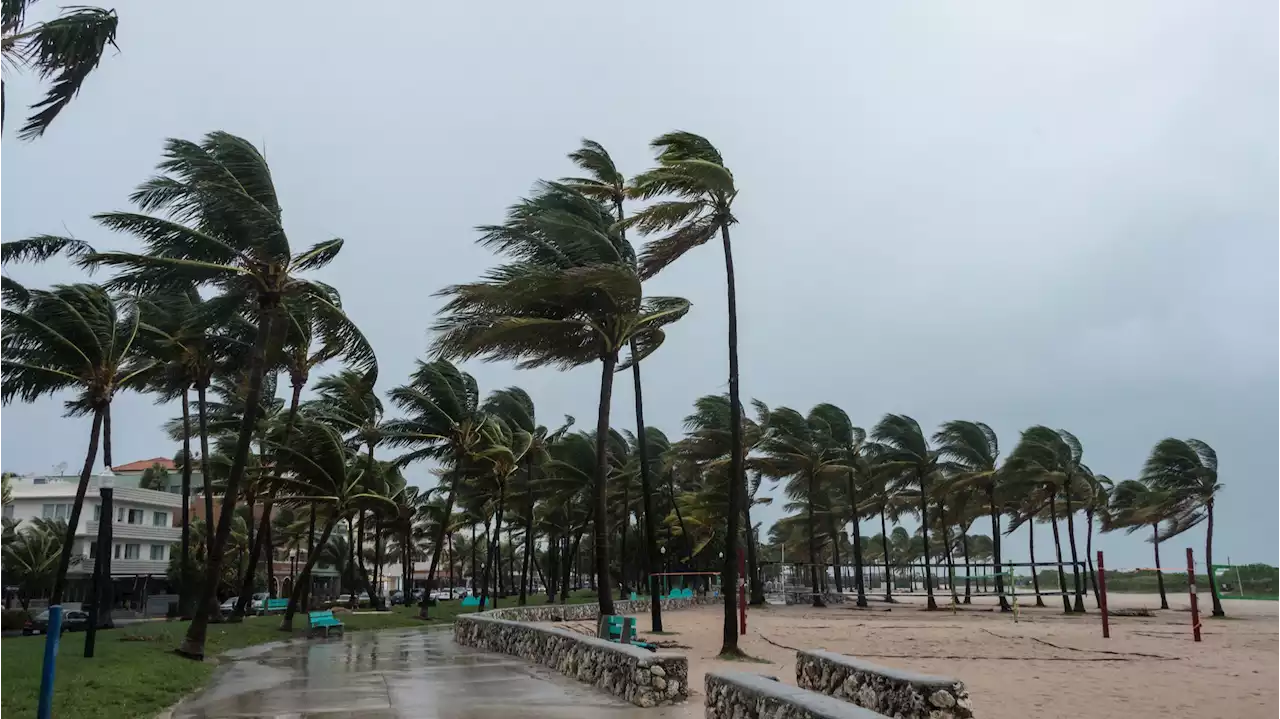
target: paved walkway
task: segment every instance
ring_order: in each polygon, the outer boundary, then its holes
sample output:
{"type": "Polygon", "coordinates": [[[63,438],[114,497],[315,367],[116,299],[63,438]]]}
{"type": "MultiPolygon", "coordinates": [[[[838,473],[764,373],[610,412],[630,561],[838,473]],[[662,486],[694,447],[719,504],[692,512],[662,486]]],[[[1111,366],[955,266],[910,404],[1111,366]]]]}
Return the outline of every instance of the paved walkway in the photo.
{"type": "Polygon", "coordinates": [[[475,651],[455,644],[449,631],[392,630],[376,632],[356,632],[344,638],[320,639],[242,650],[232,655],[235,660],[220,668],[207,690],[176,707],[173,719],[207,719],[226,717],[350,718],[375,719],[402,717],[415,719],[580,718],[635,719],[654,715],[594,689],[512,657],[475,651]]]}

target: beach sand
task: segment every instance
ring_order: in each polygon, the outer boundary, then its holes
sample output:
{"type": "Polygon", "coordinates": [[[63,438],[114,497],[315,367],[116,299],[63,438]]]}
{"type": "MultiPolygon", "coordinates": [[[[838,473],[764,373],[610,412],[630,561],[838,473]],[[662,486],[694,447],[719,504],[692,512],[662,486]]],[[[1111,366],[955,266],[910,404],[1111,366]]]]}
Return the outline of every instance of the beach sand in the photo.
{"type": "MultiPolygon", "coordinates": [[[[703,678],[708,670],[734,670],[774,676],[795,685],[795,649],[826,649],[892,667],[958,678],[968,686],[977,716],[984,719],[1063,718],[1163,719],[1170,716],[1229,716],[1237,719],[1274,718],[1280,706],[1277,602],[1226,601],[1227,619],[1210,619],[1208,598],[1201,596],[1203,642],[1192,642],[1188,596],[1170,596],[1171,609],[1155,612],[1155,617],[1111,617],[1111,639],[1102,639],[1100,615],[1091,597],[1086,597],[1086,615],[1063,615],[1060,598],[1045,596],[1046,608],[1027,607],[1022,596],[1019,621],[996,611],[993,597],[976,597],[953,614],[946,594],[937,597],[949,605],[932,612],[923,611],[923,597],[904,597],[896,604],[873,601],[868,609],[856,609],[851,602],[824,608],[772,606],[749,608],[747,633],[740,638],[740,649],[764,662],[728,662],[715,659],[722,643],[723,609],[716,606],[663,613],[665,636],[646,634],[648,616],[637,618],[641,637],[689,657],[691,698],[687,704],[656,713],[665,717],[700,717],[703,713],[703,678]]],[[[1160,606],[1158,596],[1111,594],[1110,609],[1160,606]]],[[[581,623],[561,624],[588,633],[594,629],[581,623]]]]}

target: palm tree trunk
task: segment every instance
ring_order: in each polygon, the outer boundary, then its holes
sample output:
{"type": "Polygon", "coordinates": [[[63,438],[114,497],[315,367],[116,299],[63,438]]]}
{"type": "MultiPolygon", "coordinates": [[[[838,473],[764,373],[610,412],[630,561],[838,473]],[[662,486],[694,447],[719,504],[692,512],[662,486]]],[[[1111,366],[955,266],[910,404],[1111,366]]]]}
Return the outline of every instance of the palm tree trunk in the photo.
{"type": "MultiPolygon", "coordinates": [[[[808,542],[811,585],[811,602],[813,607],[824,607],[825,603],[822,598],[819,577],[819,554],[816,535],[816,530],[813,505],[816,497],[816,480],[814,472],[808,471],[808,480],[806,508],[806,521],[808,529],[808,542]]],[[[734,630],[736,637],[736,618],[734,630]]]]}
{"type": "Polygon", "coordinates": [[[739,523],[745,503],[745,485],[742,431],[742,409],[740,393],[738,350],[738,321],[736,309],[736,289],[730,236],[727,224],[720,224],[720,230],[724,254],[727,285],[728,343],[729,365],[729,397],[731,410],[730,441],[731,450],[729,484],[729,496],[722,586],[724,590],[724,610],[722,655],[738,655],[737,596],[738,575],[739,523]]]}
{"type": "Polygon", "coordinates": [[[375,588],[377,592],[376,598],[371,597],[371,602],[376,602],[379,609],[383,608],[383,599],[384,594],[383,589],[383,540],[384,538],[382,524],[381,515],[375,514],[374,518],[375,528],[375,563],[374,576],[375,588]]]}
{"type": "Polygon", "coordinates": [[[684,522],[683,517],[675,497],[674,474],[674,470],[669,470],[667,474],[668,485],[668,489],[674,512],[676,516],[685,548],[685,557],[682,563],[688,562],[692,555],[692,544],[684,522]]]}
{"type": "Polygon", "coordinates": [[[839,552],[839,531],[833,511],[829,508],[830,530],[832,542],[833,575],[835,590],[837,594],[843,594],[842,565],[839,552]]]}
{"type": "MultiPolygon", "coordinates": [[[[254,430],[259,413],[266,360],[266,349],[278,307],[268,300],[260,304],[260,317],[250,362],[248,384],[239,437],[226,485],[224,498],[215,537],[206,562],[206,577],[203,590],[209,600],[205,604],[212,604],[216,597],[217,581],[221,573],[224,550],[230,533],[236,500],[245,471],[254,430]]],[[[209,613],[197,612],[190,625],[185,638],[177,650],[181,656],[203,660],[209,613]]]]}
{"type": "MultiPolygon", "coordinates": [[[[112,453],[111,408],[110,402],[104,406],[103,413],[102,436],[102,442],[104,465],[110,469],[113,465],[112,453]]],[[[168,491],[166,486],[165,491],[168,491]]]]}
{"type": "Polygon", "coordinates": [[[1082,595],[1083,588],[1075,541],[1073,516],[1074,516],[1069,488],[1065,488],[1063,493],[1065,501],[1065,508],[1067,516],[1067,523],[1070,554],[1072,561],[1074,597],[1073,611],[1080,613],[1085,612],[1082,595]]]}
{"type": "Polygon", "coordinates": [[[854,473],[850,471],[848,476],[849,480],[849,495],[851,506],[853,537],[854,587],[856,591],[856,606],[863,607],[868,606],[865,591],[863,576],[863,553],[860,534],[860,522],[854,473]]]}
{"type": "MultiPolygon", "coordinates": [[[[500,584],[501,566],[501,533],[502,523],[505,506],[505,480],[499,478],[499,494],[493,536],[493,540],[486,549],[489,558],[486,562],[485,572],[484,589],[480,599],[479,611],[484,611],[489,593],[491,576],[496,584],[500,584]]],[[[493,607],[497,607],[497,597],[495,593],[493,607]]]]}
{"type": "Polygon", "coordinates": [[[527,513],[525,518],[526,528],[518,604],[522,606],[526,605],[529,583],[529,571],[534,545],[534,520],[533,516],[535,501],[533,490],[533,467],[532,458],[526,458],[526,469],[527,473],[526,486],[527,513]]]}
{"type": "Polygon", "coordinates": [[[578,531],[574,539],[571,548],[567,543],[566,537],[566,548],[563,579],[560,590],[560,594],[561,602],[567,602],[570,588],[570,577],[571,573],[574,569],[578,559],[578,552],[585,529],[578,531]]]}
{"type": "MultiPolygon", "coordinates": [[[[420,616],[426,619],[428,608],[427,597],[433,587],[438,563],[446,534],[448,534],[450,543],[452,534],[448,531],[451,522],[456,486],[456,476],[451,472],[448,476],[449,487],[443,511],[443,518],[439,525],[432,543],[432,552],[428,568],[427,581],[423,601],[420,605],[420,616]]],[[[473,542],[472,557],[472,569],[474,578],[474,544],[473,542]]],[[[452,555],[449,568],[452,573],[452,555]]],[[[452,579],[449,586],[453,586],[452,579]]]]}
{"type": "Polygon", "coordinates": [[[206,557],[211,556],[214,532],[208,530],[215,526],[213,522],[214,517],[212,483],[209,462],[209,451],[207,417],[207,403],[206,399],[207,383],[196,384],[197,396],[197,409],[199,437],[201,452],[201,465],[204,500],[206,529],[206,557]]]}
{"type": "MultiPolygon", "coordinates": [[[[251,606],[252,596],[254,592],[257,565],[265,544],[265,540],[268,535],[272,498],[268,495],[264,504],[264,511],[262,517],[257,523],[256,540],[254,529],[255,519],[253,515],[255,498],[251,495],[246,498],[250,516],[247,526],[248,532],[249,552],[247,569],[242,581],[237,601],[231,617],[231,621],[238,621],[243,618],[251,606]]],[[[267,578],[268,588],[270,583],[270,577],[267,578]]]]}
{"type": "Polygon", "coordinates": [[[596,433],[596,469],[593,484],[594,548],[595,570],[600,616],[614,615],[614,608],[610,575],[607,491],[609,420],[614,370],[617,361],[616,353],[608,353],[602,360],[602,369],[596,433]]]}
{"type": "Polygon", "coordinates": [[[627,534],[629,526],[630,513],[627,509],[629,505],[629,488],[624,485],[623,500],[623,506],[619,548],[620,570],[620,585],[622,597],[626,597],[629,590],[627,567],[627,534]]]}
{"type": "Polygon", "coordinates": [[[1050,521],[1054,538],[1058,580],[1058,589],[1064,605],[1064,613],[1073,613],[1070,598],[1066,592],[1065,573],[1063,569],[1063,558],[1060,541],[1060,535],[1057,521],[1054,497],[1051,494],[1048,504],[1050,512],[1050,521]]]}
{"type": "Polygon", "coordinates": [[[921,501],[920,505],[922,521],[923,545],[925,571],[924,576],[927,598],[927,610],[937,610],[937,605],[933,591],[932,573],[931,568],[932,564],[929,543],[929,528],[927,508],[928,490],[928,481],[924,474],[917,472],[921,491],[921,501]]]}
{"type": "Polygon", "coordinates": [[[1002,562],[1001,545],[1001,531],[999,517],[999,511],[996,504],[994,483],[988,485],[987,490],[989,509],[991,517],[994,567],[995,573],[994,580],[996,592],[999,596],[999,604],[1001,613],[1011,611],[1011,607],[1005,595],[1003,576],[1004,567],[1002,562]]]}
{"type": "MultiPolygon", "coordinates": [[[[48,606],[60,605],[65,590],[66,578],[75,542],[75,536],[82,508],[99,447],[99,438],[104,428],[104,410],[100,408],[94,412],[91,428],[90,442],[80,476],[75,497],[63,542],[48,606]]],[[[112,522],[112,517],[100,517],[100,521],[112,522]]]]}
{"type": "Polygon", "coordinates": [[[891,580],[891,555],[889,547],[889,536],[887,530],[887,526],[884,506],[882,505],[880,511],[880,520],[882,528],[882,548],[884,555],[885,587],[885,602],[893,602],[891,580]]]}
{"type": "MultiPolygon", "coordinates": [[[[312,504],[309,511],[307,555],[308,559],[316,552],[316,543],[315,528],[316,516],[315,505],[312,504]]],[[[309,576],[305,578],[307,579],[302,597],[303,607],[309,609],[312,587],[312,583],[309,576]]]]}
{"type": "Polygon", "coordinates": [[[751,517],[751,507],[754,499],[749,498],[744,507],[744,513],[746,530],[745,535],[746,546],[749,595],[749,606],[759,606],[765,604],[764,587],[760,577],[758,561],[758,549],[755,529],[751,517]]]}
{"type": "MultiPolygon", "coordinates": [[[[279,628],[282,631],[292,632],[293,615],[297,612],[301,598],[305,592],[305,588],[311,585],[311,572],[319,557],[319,552],[308,552],[307,561],[297,581],[291,589],[289,602],[279,628]]],[[[318,546],[325,547],[338,520],[336,517],[326,523],[322,531],[318,546]]]]}
{"type": "Polygon", "coordinates": [[[559,577],[559,557],[560,537],[549,529],[547,537],[547,545],[546,560],[547,568],[544,578],[544,589],[547,595],[547,604],[551,603],[555,600],[559,577]]]}
{"type": "MultiPolygon", "coordinates": [[[[1214,522],[1214,499],[1209,499],[1206,503],[1207,516],[1206,523],[1206,555],[1205,560],[1212,599],[1212,616],[1217,617],[1225,616],[1225,612],[1222,606],[1217,589],[1216,579],[1214,575],[1212,559],[1212,546],[1214,522]]],[[[1195,579],[1193,575],[1189,580],[1194,585],[1195,579]]]]}
{"type": "Polygon", "coordinates": [[[1096,574],[1093,562],[1092,540],[1094,521],[1094,511],[1088,508],[1086,515],[1088,525],[1087,529],[1086,550],[1086,559],[1091,589],[1095,600],[1095,605],[1100,608],[1100,598],[1098,594],[1098,587],[1096,574]]]}
{"type": "Polygon", "coordinates": [[[963,604],[971,604],[970,555],[967,533],[963,525],[961,528],[961,541],[966,575],[965,578],[965,591],[963,604]]]}
{"type": "Polygon", "coordinates": [[[1163,574],[1160,561],[1159,546],[1160,540],[1158,523],[1153,523],[1153,543],[1155,564],[1158,588],[1161,600],[1161,609],[1169,609],[1165,587],[1163,574]]]}
{"type": "Polygon", "coordinates": [[[1040,607],[1045,606],[1041,593],[1034,550],[1035,545],[1034,540],[1034,519],[1029,519],[1027,523],[1029,531],[1029,550],[1034,593],[1036,597],[1035,606],[1040,607]]]}
{"type": "Polygon", "coordinates": [[[181,546],[181,580],[179,598],[179,614],[183,617],[190,616],[191,584],[190,541],[190,501],[192,472],[191,431],[189,391],[184,386],[182,394],[183,448],[184,461],[182,471],[182,500],[181,511],[182,515],[181,546]]]}
{"type": "Polygon", "coordinates": [[[473,521],[471,525],[470,569],[470,580],[472,593],[475,594],[477,577],[477,546],[476,525],[473,521]]]}
{"type": "Polygon", "coordinates": [[[960,602],[955,584],[954,560],[948,525],[946,518],[945,506],[940,500],[938,510],[942,533],[942,539],[945,559],[947,567],[947,583],[953,607],[960,602]]]}

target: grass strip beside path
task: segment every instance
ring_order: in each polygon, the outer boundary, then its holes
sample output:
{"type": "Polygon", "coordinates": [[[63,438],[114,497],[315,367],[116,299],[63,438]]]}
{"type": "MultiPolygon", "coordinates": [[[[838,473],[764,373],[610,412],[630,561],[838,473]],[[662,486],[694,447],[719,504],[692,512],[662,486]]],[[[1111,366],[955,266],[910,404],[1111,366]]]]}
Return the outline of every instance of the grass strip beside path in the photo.
{"type": "MultiPolygon", "coordinates": [[[[60,719],[122,719],[153,716],[206,684],[216,667],[217,661],[194,662],[173,654],[187,629],[189,621],[150,621],[99,632],[93,660],[83,658],[85,632],[64,633],[59,650],[54,698],[54,715],[60,719]]],[[[5,716],[32,717],[36,712],[45,636],[4,638],[0,646],[0,708],[5,716]]],[[[250,617],[239,623],[210,624],[205,655],[212,658],[228,650],[306,636],[306,616],[296,617],[293,635],[279,631],[280,615],[250,617]]],[[[430,609],[432,620],[418,620],[419,607],[395,607],[391,613],[338,614],[348,632],[400,628],[425,628],[450,624],[458,614],[474,612],[474,608],[461,608],[460,601],[442,602],[430,609]]],[[[570,604],[596,601],[593,591],[577,591],[569,599],[570,604]]],[[[530,605],[546,604],[545,594],[530,598],[530,605]]],[[[500,607],[516,606],[514,598],[502,599],[500,607]]]]}

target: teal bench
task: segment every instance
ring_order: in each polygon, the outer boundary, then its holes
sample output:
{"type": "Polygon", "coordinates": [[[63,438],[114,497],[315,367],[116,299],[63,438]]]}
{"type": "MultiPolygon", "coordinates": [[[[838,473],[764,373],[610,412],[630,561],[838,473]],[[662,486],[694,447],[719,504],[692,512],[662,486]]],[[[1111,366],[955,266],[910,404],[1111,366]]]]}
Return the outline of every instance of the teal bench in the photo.
{"type": "Polygon", "coordinates": [[[649,643],[638,641],[634,622],[631,618],[617,615],[610,615],[602,619],[602,637],[614,642],[630,645],[656,652],[657,647],[649,643]]]}
{"type": "Polygon", "coordinates": [[[329,634],[331,629],[336,629],[340,634],[344,632],[344,627],[343,623],[335,618],[331,610],[324,611],[312,611],[308,613],[308,630],[312,633],[322,633],[326,638],[329,634]]]}
{"type": "Polygon", "coordinates": [[[260,611],[260,615],[269,614],[273,612],[282,612],[286,611],[289,603],[289,598],[279,598],[275,599],[266,599],[260,611]]]}

